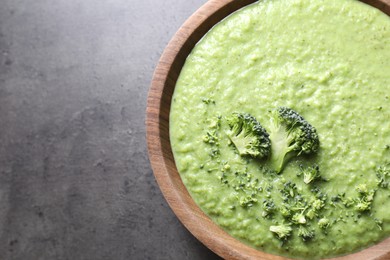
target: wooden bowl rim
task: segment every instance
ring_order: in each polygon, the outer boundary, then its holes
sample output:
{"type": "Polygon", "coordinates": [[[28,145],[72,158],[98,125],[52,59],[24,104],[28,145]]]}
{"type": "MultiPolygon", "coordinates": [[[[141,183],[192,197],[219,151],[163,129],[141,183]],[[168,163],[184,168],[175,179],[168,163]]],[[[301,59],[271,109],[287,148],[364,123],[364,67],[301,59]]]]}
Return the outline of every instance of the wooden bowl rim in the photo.
{"type": "MultiPolygon", "coordinates": [[[[178,76],[187,56],[195,45],[212,26],[233,12],[249,4],[256,2],[256,0],[209,0],[187,19],[173,37],[165,49],[155,70],[148,95],[146,114],[146,135],[149,157],[155,177],[164,196],[171,208],[182,223],[194,236],[215,253],[226,259],[259,259],[282,260],[287,258],[263,252],[250,247],[229,235],[209,218],[197,205],[192,199],[184,185],[176,168],[170,145],[169,134],[169,115],[171,98],[175,85],[178,76]]],[[[370,259],[390,259],[390,237],[381,242],[358,252],[344,256],[331,258],[335,260],[370,259]]],[[[360,0],[380,10],[390,16],[390,0],[360,0]]]]}

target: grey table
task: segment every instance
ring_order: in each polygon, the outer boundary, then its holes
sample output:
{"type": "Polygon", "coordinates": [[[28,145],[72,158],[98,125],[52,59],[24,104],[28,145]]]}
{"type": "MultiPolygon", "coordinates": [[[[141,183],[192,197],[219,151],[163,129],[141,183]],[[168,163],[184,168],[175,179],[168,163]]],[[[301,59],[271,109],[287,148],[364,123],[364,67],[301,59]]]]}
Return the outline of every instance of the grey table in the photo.
{"type": "Polygon", "coordinates": [[[167,205],[154,179],[147,156],[144,120],[147,92],[156,63],[166,44],[185,19],[207,0],[33,0],[2,0],[0,4],[0,259],[219,259],[201,244],[183,227],[167,205]]]}

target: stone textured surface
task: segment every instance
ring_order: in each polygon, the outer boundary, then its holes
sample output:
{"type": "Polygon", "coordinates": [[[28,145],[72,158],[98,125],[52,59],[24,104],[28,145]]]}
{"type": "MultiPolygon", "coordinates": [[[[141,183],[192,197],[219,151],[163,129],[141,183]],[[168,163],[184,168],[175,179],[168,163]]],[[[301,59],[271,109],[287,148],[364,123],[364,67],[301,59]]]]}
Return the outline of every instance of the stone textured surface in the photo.
{"type": "Polygon", "coordinates": [[[106,0],[100,1],[2,0],[0,8],[0,259],[219,259],[215,255],[196,240],[178,221],[163,198],[154,179],[147,156],[144,120],[147,93],[154,68],[163,49],[176,30],[188,16],[207,0],[106,0]]]}

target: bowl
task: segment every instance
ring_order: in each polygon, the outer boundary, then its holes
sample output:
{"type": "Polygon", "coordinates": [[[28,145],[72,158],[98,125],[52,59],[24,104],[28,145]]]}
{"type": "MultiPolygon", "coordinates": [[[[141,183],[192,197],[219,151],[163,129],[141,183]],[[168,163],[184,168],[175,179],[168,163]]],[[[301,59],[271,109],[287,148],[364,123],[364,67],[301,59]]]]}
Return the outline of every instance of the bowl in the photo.
{"type": "MultiPolygon", "coordinates": [[[[169,43],[162,55],[154,73],[147,100],[146,121],[147,139],[149,156],[155,177],[166,200],[178,218],[191,233],[206,246],[220,256],[226,259],[287,259],[287,258],[262,252],[246,245],[231,236],[212,221],[197,205],[191,197],[183,183],[176,167],[170,144],[169,131],[169,116],[172,97],[177,79],[187,57],[197,42],[217,23],[233,12],[256,1],[254,0],[209,0],[184,23],[169,43]]],[[[362,251],[333,259],[343,260],[350,259],[390,259],[390,238],[381,242],[362,251]]],[[[390,0],[363,0],[361,1],[379,9],[390,16],[390,0]]]]}

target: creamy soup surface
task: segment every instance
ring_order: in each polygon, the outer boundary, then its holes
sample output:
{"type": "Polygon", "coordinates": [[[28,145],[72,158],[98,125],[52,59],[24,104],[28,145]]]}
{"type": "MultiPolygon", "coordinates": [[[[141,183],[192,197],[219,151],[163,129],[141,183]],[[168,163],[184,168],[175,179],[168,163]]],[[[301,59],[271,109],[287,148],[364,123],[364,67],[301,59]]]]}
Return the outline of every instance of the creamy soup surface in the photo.
{"type": "Polygon", "coordinates": [[[362,249],[380,241],[390,235],[390,170],[390,18],[379,10],[355,0],[264,0],[240,9],[213,27],[195,47],[188,57],[177,81],[170,112],[170,137],[176,165],[183,181],[194,200],[211,219],[234,237],[256,249],[283,256],[310,259],[341,255],[362,249]],[[226,118],[235,113],[247,113],[254,117],[266,130],[270,129],[270,116],[279,107],[288,107],[297,112],[317,130],[320,145],[318,151],[308,156],[299,154],[288,161],[280,173],[275,173],[269,163],[269,158],[256,158],[241,155],[227,135],[229,128],[226,118]],[[318,164],[320,177],[309,183],[304,183],[302,170],[318,164]],[[289,227],[284,236],[270,229],[276,226],[289,227]],[[211,134],[216,139],[212,143],[207,136],[211,134]]]}

